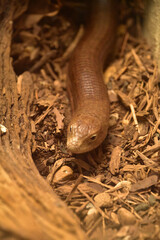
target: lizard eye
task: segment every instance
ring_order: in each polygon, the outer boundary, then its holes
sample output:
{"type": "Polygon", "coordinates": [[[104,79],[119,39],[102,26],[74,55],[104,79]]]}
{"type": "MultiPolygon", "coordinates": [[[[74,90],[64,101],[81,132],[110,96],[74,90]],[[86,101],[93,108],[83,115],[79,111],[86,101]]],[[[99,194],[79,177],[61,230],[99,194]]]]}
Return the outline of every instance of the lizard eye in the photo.
{"type": "Polygon", "coordinates": [[[96,139],[97,135],[95,134],[93,135],[89,138],[93,141],[96,139]]]}

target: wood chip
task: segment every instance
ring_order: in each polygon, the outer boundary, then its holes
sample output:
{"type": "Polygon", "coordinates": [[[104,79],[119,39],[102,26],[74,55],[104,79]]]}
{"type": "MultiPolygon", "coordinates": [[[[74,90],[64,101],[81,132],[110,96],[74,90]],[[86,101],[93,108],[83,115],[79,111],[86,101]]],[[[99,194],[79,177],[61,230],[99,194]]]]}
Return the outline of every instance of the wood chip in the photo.
{"type": "Polygon", "coordinates": [[[131,186],[131,187],[130,191],[133,192],[138,191],[144,189],[146,189],[152,186],[157,184],[158,182],[158,177],[157,175],[154,175],[150,176],[144,179],[139,181],[131,186]]]}
{"type": "Polygon", "coordinates": [[[118,146],[114,148],[111,155],[111,159],[109,164],[110,172],[114,175],[118,173],[119,171],[120,165],[120,161],[122,152],[122,148],[118,146]]]}
{"type": "Polygon", "coordinates": [[[63,119],[64,119],[64,115],[61,114],[59,110],[55,107],[54,107],[53,111],[56,116],[57,126],[57,132],[58,132],[64,128],[64,124],[63,119]]]}
{"type": "Polygon", "coordinates": [[[129,108],[131,104],[132,105],[134,106],[132,107],[136,107],[136,105],[132,99],[124,93],[118,90],[117,93],[125,107],[129,108]]]}

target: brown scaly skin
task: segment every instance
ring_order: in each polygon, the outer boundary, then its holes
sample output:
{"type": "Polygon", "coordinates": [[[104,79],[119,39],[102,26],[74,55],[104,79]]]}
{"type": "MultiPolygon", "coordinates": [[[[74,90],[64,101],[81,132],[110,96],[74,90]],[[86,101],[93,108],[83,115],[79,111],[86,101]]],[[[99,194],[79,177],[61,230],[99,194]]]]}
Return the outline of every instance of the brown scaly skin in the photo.
{"type": "Polygon", "coordinates": [[[74,51],[69,64],[68,79],[68,83],[67,83],[70,100],[72,104],[72,110],[73,114],[67,132],[67,148],[74,153],[82,153],[90,151],[94,149],[100,145],[107,135],[109,118],[109,101],[106,87],[103,80],[103,71],[104,61],[111,56],[110,55],[114,41],[117,22],[117,0],[93,0],[88,2],[92,3],[91,7],[90,5],[89,20],[84,35],[74,51]]]}

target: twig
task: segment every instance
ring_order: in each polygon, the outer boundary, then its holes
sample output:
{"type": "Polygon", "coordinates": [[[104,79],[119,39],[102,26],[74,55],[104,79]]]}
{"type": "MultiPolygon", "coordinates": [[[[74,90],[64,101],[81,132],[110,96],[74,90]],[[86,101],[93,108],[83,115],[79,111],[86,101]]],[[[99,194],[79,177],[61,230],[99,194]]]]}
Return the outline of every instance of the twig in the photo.
{"type": "Polygon", "coordinates": [[[77,45],[82,36],[84,32],[84,29],[82,25],[81,25],[79,30],[76,36],[73,41],[66,50],[63,55],[63,56],[56,59],[55,58],[55,62],[59,62],[66,61],[69,57],[70,55],[73,51],[77,45]]]}
{"type": "Polygon", "coordinates": [[[79,185],[83,178],[83,175],[81,174],[76,181],[74,185],[66,199],[66,202],[68,202],[71,198],[73,194],[77,188],[78,184],[79,185]]]}
{"type": "Polygon", "coordinates": [[[102,216],[102,217],[106,218],[106,219],[111,221],[111,220],[101,209],[93,199],[85,192],[79,187],[77,187],[78,190],[92,203],[97,210],[102,216]]]}
{"type": "Polygon", "coordinates": [[[140,69],[140,70],[145,71],[145,68],[142,63],[139,57],[134,49],[133,50],[133,47],[131,51],[136,63],[140,69]]]}
{"type": "Polygon", "coordinates": [[[139,134],[139,132],[140,132],[138,127],[138,123],[137,119],[134,108],[132,104],[130,104],[130,107],[132,114],[135,126],[137,129],[139,134]]]}
{"type": "Polygon", "coordinates": [[[55,57],[56,53],[56,52],[57,51],[53,50],[51,51],[47,53],[46,52],[44,56],[42,56],[42,58],[31,67],[30,72],[34,72],[35,71],[44,65],[50,58],[55,57]]]}

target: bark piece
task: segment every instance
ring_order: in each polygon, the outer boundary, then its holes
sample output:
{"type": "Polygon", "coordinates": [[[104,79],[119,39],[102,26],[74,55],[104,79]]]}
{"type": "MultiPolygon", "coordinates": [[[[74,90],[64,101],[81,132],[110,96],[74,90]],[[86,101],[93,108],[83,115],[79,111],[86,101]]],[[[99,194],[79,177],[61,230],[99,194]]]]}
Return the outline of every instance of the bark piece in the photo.
{"type": "Polygon", "coordinates": [[[18,91],[17,88],[17,78],[11,65],[10,50],[13,13],[15,11],[14,6],[14,1],[6,1],[0,1],[1,7],[0,36],[0,116],[0,123],[7,128],[6,134],[1,134],[0,139],[0,200],[1,204],[0,211],[0,238],[3,239],[49,239],[86,239],[85,235],[77,223],[73,214],[59,198],[55,194],[44,179],[39,174],[33,162],[31,155],[31,147],[33,143],[30,127],[31,125],[28,117],[30,114],[30,107],[33,97],[32,88],[33,90],[31,75],[27,72],[22,75],[21,82],[18,82],[18,91]]]}

